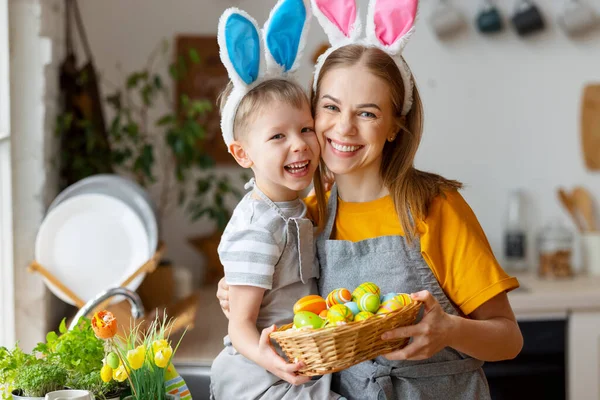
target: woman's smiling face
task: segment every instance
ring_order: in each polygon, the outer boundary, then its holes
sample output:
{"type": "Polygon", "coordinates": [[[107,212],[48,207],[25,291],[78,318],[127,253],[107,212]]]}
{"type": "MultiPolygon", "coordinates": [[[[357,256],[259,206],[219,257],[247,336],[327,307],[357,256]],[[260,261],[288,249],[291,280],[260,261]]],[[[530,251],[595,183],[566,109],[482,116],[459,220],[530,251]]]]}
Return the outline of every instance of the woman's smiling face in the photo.
{"type": "Polygon", "coordinates": [[[394,114],[390,91],[384,81],[373,74],[360,62],[350,67],[339,67],[329,70],[321,80],[315,112],[315,129],[320,139],[322,157],[329,170],[336,174],[344,175],[358,172],[362,173],[372,169],[379,171],[381,163],[383,147],[387,139],[396,135],[398,124],[394,114]]]}

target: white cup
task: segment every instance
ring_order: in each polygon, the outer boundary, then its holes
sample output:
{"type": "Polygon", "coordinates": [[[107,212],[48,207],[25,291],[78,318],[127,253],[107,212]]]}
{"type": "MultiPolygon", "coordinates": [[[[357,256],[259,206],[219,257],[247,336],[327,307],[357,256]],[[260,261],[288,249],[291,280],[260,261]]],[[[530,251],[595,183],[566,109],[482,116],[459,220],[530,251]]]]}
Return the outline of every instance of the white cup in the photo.
{"type": "Polygon", "coordinates": [[[596,232],[588,232],[581,235],[582,254],[582,258],[584,270],[591,275],[596,276],[600,276],[600,233],[596,232]]]}
{"type": "Polygon", "coordinates": [[[600,18],[594,9],[587,4],[579,1],[580,0],[568,0],[565,4],[558,18],[558,23],[568,35],[573,36],[584,34],[598,26],[600,22],[600,18]]]}
{"type": "Polygon", "coordinates": [[[440,0],[437,4],[429,18],[429,22],[437,36],[440,38],[445,38],[453,35],[462,30],[462,28],[466,26],[466,22],[462,13],[448,2],[448,0],[440,0]]]}
{"type": "Polygon", "coordinates": [[[95,400],[94,395],[90,392],[86,390],[58,390],[60,391],[55,391],[45,394],[45,400],[95,400]]]}

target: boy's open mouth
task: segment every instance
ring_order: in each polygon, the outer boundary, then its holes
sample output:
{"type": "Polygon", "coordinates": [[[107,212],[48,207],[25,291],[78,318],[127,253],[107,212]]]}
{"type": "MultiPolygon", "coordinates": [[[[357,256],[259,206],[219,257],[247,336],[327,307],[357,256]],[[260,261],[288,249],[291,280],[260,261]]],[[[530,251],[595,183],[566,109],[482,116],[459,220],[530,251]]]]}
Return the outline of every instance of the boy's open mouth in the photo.
{"type": "Polygon", "coordinates": [[[295,176],[302,176],[309,172],[308,171],[310,163],[310,160],[304,160],[306,161],[302,161],[289,164],[284,166],[284,169],[289,173],[295,176]]]}

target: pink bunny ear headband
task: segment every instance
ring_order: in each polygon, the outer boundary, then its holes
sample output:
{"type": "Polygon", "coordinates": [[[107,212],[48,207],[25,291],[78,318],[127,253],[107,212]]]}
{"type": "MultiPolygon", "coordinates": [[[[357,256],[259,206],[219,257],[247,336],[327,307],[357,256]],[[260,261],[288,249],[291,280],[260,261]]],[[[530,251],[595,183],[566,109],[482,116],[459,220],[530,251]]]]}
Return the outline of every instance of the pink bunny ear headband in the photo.
{"type": "Polygon", "coordinates": [[[362,37],[362,30],[357,11],[356,0],[311,0],[313,13],[329,38],[331,47],[318,58],[315,68],[313,87],[315,92],[319,74],[324,62],[331,53],[337,49],[350,44],[357,44],[370,47],[376,47],[384,51],[392,57],[396,63],[402,76],[405,89],[405,96],[401,113],[404,117],[411,109],[413,100],[412,96],[413,86],[412,75],[408,66],[401,57],[402,51],[413,32],[418,8],[418,0],[370,0],[367,17],[366,34],[362,37]]]}

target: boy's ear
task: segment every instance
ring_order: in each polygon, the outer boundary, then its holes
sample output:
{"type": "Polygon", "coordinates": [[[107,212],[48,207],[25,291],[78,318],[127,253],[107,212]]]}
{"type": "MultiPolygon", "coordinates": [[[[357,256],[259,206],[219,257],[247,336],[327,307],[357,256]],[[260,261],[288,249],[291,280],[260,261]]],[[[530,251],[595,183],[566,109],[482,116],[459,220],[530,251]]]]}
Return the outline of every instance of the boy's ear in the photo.
{"type": "Polygon", "coordinates": [[[238,141],[234,141],[229,145],[229,150],[232,155],[236,161],[239,165],[245,168],[250,168],[253,166],[253,162],[241,143],[238,141]]]}

